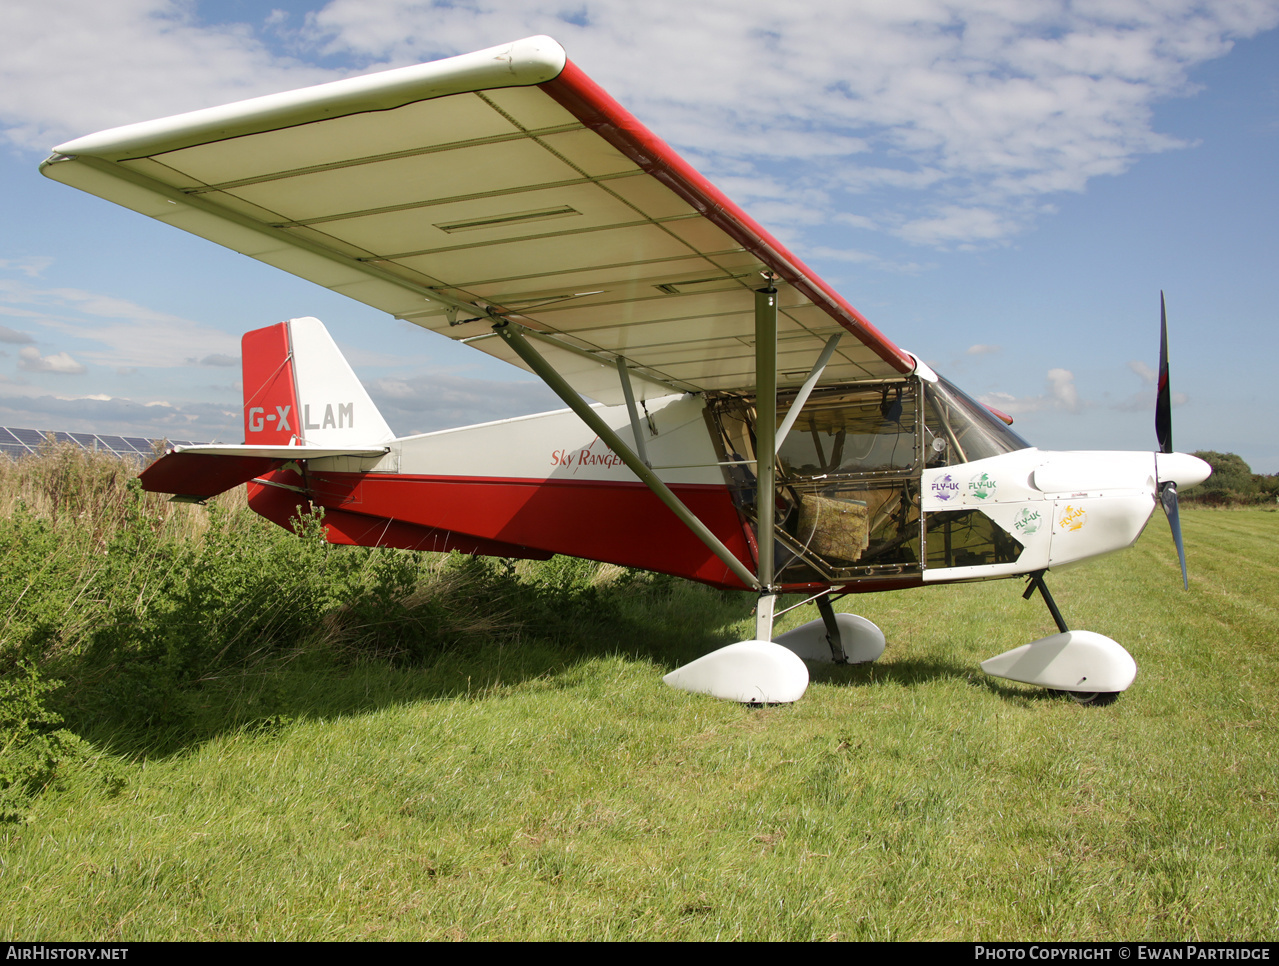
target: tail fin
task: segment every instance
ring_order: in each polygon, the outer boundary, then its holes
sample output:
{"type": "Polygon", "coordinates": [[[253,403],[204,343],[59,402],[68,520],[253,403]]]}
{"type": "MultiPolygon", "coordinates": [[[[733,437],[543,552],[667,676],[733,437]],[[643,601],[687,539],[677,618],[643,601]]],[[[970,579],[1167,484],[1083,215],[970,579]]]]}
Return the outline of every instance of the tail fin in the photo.
{"type": "Polygon", "coordinates": [[[370,446],[394,439],[394,435],[320,320],[306,317],[246,333],[242,341],[245,442],[249,444],[322,446],[333,448],[370,446]]]}
{"type": "Polygon", "coordinates": [[[175,499],[202,500],[266,473],[286,461],[342,455],[381,457],[394,435],[324,327],[316,318],[300,318],[247,333],[243,338],[244,422],[245,443],[180,446],[152,464],[140,476],[147,491],[176,494],[175,499]]]}

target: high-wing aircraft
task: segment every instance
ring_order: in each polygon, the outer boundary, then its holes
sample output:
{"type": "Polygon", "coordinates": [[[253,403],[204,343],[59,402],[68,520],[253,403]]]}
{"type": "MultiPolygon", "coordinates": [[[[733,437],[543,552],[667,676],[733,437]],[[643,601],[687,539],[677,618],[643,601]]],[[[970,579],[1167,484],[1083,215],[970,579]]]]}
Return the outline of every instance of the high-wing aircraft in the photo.
{"type": "Polygon", "coordinates": [[[1011,420],[976,402],[889,339],[578,69],[551,38],[535,37],[480,52],[105,131],[59,145],[42,173],[226,246],[534,372],[570,409],[397,439],[319,321],[299,318],[248,333],[243,340],[244,444],[177,447],[142,473],[145,488],[197,501],[246,482],[253,509],[285,527],[303,507],[320,508],[330,542],[532,558],[564,553],[757,592],[755,639],[724,647],[666,676],[671,685],[744,702],[793,702],[807,687],[805,659],[857,663],[879,657],[885,637],[871,622],[831,607],[844,594],[1024,575],[1052,611],[1058,633],[986,661],[987,673],[1072,693],[1084,702],[1124,691],[1137,673],[1129,652],[1101,634],[1068,629],[1043,580],[1046,570],[1132,545],[1162,500],[1184,567],[1175,489],[1206,478],[1208,464],[1171,449],[1166,353],[1162,351],[1157,419],[1160,453],[1040,452],[1008,428],[1011,420]],[[772,640],[781,594],[803,594],[821,616],[772,640]]]}

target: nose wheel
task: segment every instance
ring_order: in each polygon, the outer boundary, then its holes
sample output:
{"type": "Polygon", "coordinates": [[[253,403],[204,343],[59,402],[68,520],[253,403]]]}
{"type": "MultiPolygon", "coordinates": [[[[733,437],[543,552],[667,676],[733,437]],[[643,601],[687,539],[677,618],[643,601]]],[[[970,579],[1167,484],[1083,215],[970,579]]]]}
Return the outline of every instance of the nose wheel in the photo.
{"type": "Polygon", "coordinates": [[[1112,704],[1119,698],[1119,692],[1079,692],[1070,691],[1066,692],[1074,702],[1081,705],[1102,707],[1112,704]]]}

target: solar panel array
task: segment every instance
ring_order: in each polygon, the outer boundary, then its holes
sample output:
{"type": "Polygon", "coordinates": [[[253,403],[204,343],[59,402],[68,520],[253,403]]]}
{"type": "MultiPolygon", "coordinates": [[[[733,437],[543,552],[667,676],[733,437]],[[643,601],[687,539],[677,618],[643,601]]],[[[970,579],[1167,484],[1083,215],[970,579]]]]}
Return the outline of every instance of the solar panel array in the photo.
{"type": "Polygon", "coordinates": [[[48,431],[19,428],[0,427],[0,452],[14,459],[29,455],[42,455],[52,440],[54,445],[72,444],[89,451],[108,453],[116,456],[141,462],[148,461],[156,453],[158,444],[179,445],[193,445],[193,441],[181,440],[156,441],[141,437],[48,431]]]}

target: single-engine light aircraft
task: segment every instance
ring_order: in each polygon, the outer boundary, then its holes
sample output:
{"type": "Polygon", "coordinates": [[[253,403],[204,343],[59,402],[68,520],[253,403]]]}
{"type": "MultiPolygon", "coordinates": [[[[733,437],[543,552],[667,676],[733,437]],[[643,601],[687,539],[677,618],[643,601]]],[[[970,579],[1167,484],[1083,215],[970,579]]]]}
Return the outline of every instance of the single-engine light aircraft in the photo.
{"type": "Polygon", "coordinates": [[[290,272],[536,373],[569,409],[403,438],[395,437],[319,320],[303,317],[247,333],[243,340],[244,443],[176,447],[141,474],[146,489],[199,501],[246,482],[253,510],[286,527],[301,508],[320,508],[330,542],[528,558],[564,553],[758,593],[754,639],[724,647],[666,675],[671,685],[740,702],[780,703],[798,700],[810,680],[804,661],[864,662],[880,656],[886,639],[874,623],[831,607],[844,594],[1024,575],[1048,605],[1059,632],[983,662],[985,672],[1095,700],[1126,690],[1137,672],[1133,657],[1111,638],[1067,627],[1043,580],[1048,569],[1133,545],[1160,500],[1184,565],[1176,489],[1207,477],[1207,463],[1172,451],[1165,346],[1156,409],[1160,452],[1040,452],[1008,428],[1012,420],[975,401],[888,338],[576,67],[550,37],[534,37],[479,52],[105,131],[61,144],[42,166],[42,173],[290,272]],[[773,640],[778,596],[799,593],[821,616],[773,640]]]}

